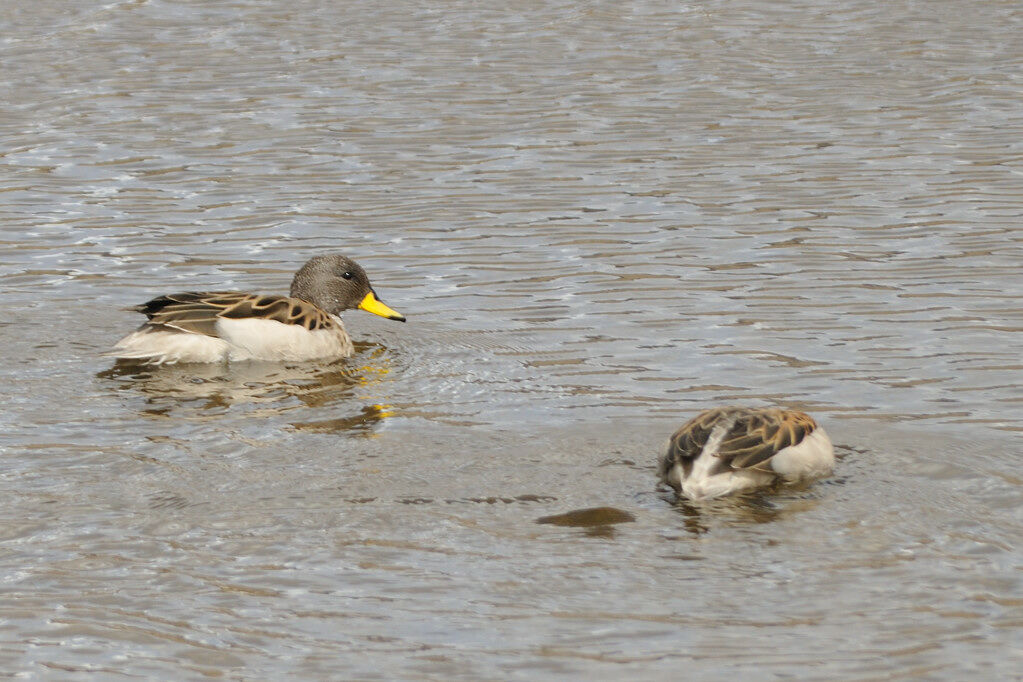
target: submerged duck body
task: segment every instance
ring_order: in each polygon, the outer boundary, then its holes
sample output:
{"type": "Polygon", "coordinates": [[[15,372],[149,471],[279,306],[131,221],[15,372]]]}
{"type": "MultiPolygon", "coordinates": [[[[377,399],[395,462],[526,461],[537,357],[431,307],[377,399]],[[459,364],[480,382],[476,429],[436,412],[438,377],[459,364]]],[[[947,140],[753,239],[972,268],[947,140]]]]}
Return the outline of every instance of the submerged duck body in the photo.
{"type": "Polygon", "coordinates": [[[800,411],[768,408],[718,407],[702,412],[681,427],[670,439],[658,467],[661,480],[675,489],[678,494],[693,500],[713,498],[772,485],[777,482],[791,483],[823,477],[831,473],[834,467],[834,453],[832,444],[825,431],[808,415],[800,411]]]}
{"type": "Polygon", "coordinates": [[[147,315],[148,320],[139,329],[120,340],[107,355],[152,364],[201,363],[249,360],[288,361],[331,360],[350,356],[354,349],[339,315],[343,310],[358,308],[387,318],[404,322],[404,317],[378,300],[364,270],[352,260],[337,253],[313,257],[295,274],[289,296],[263,295],[240,292],[188,292],[161,296],[130,309],[147,315]]]}

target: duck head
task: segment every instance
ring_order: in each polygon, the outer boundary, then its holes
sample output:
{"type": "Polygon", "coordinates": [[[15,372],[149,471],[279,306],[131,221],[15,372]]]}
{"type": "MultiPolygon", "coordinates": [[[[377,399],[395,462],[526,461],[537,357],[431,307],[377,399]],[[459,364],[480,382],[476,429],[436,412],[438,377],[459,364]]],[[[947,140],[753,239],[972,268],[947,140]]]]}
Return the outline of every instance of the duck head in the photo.
{"type": "Polygon", "coordinates": [[[378,299],[363,268],[351,259],[339,254],[328,254],[314,257],[305,263],[296,274],[291,285],[290,296],[304,300],[333,315],[338,315],[345,310],[358,308],[392,320],[405,322],[406,318],[386,305],[378,299]]]}

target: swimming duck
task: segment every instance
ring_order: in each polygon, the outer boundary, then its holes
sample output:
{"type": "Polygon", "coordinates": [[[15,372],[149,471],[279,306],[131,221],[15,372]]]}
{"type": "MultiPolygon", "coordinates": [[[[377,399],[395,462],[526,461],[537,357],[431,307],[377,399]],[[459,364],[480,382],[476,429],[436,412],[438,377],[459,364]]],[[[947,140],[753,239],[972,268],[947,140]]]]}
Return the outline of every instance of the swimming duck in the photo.
{"type": "Polygon", "coordinates": [[[808,415],[800,411],[770,408],[719,407],[704,411],[686,423],[672,435],[660,460],[658,469],[661,480],[675,489],[678,494],[694,500],[712,498],[771,485],[778,481],[790,483],[818,478],[830,474],[834,466],[833,446],[825,431],[808,415]]]}
{"type": "Polygon", "coordinates": [[[339,315],[344,310],[357,308],[403,323],[406,318],[382,303],[377,297],[363,268],[349,258],[338,254],[314,256],[294,276],[289,296],[255,294],[240,292],[190,292],[161,296],[129,309],[145,314],[148,319],[139,329],[121,339],[108,354],[121,359],[139,360],[148,364],[207,363],[233,360],[305,361],[343,358],[353,354],[353,345],[339,315]]]}

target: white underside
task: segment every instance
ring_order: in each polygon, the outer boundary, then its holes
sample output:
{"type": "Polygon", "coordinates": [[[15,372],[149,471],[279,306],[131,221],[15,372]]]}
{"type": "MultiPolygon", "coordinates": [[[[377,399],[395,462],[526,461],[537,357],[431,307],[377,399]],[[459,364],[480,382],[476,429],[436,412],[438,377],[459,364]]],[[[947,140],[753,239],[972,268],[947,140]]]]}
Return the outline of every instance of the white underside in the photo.
{"type": "Polygon", "coordinates": [[[276,361],[304,361],[334,359],[351,356],[353,349],[351,340],[343,330],[334,329],[308,330],[301,326],[284,324],[273,320],[220,318],[216,323],[217,337],[188,332],[155,330],[145,327],[130,334],[119,341],[109,355],[124,359],[136,359],[152,364],[201,363],[253,360],[276,361]]]}
{"type": "Polygon", "coordinates": [[[778,481],[793,483],[828,476],[834,468],[834,453],[832,444],[823,428],[818,427],[798,444],[782,449],[770,461],[771,472],[743,469],[713,474],[709,474],[717,462],[716,453],[725,432],[713,431],[705,447],[694,463],[689,476],[685,478],[683,468],[677,464],[666,473],[665,480],[687,498],[696,500],[714,498],[771,485],[778,481]]]}

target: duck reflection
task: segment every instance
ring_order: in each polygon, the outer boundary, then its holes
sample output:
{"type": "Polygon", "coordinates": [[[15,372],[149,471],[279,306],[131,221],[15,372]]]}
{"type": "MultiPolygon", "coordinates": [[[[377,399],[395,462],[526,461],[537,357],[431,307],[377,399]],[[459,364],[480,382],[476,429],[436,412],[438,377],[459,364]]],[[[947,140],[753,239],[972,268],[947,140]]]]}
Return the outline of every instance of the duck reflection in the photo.
{"type": "Polygon", "coordinates": [[[370,431],[377,425],[386,418],[395,415],[390,405],[373,404],[363,407],[357,415],[318,421],[303,422],[291,424],[295,428],[301,430],[324,433],[325,432],[335,432],[370,431]]]}
{"type": "Polygon", "coordinates": [[[710,531],[714,525],[734,526],[771,523],[792,515],[804,512],[817,506],[817,499],[808,495],[802,495],[795,491],[791,491],[786,495],[771,495],[767,492],[753,493],[709,500],[693,501],[682,498],[674,500],[674,508],[682,517],[684,529],[692,535],[702,535],[710,531]]]}
{"type": "Polygon", "coordinates": [[[232,407],[244,406],[263,418],[302,408],[322,408],[343,403],[360,402],[360,406],[355,414],[321,421],[292,422],[292,428],[322,432],[369,431],[395,412],[387,405],[381,404],[377,388],[389,374],[391,361],[386,348],[376,343],[356,343],[353,357],[331,363],[276,363],[252,361],[227,364],[189,364],[154,366],[123,360],[96,375],[100,379],[114,384],[114,389],[141,394],[145,399],[145,406],[139,411],[147,416],[180,416],[181,409],[192,410],[192,418],[215,418],[232,407]]]}

